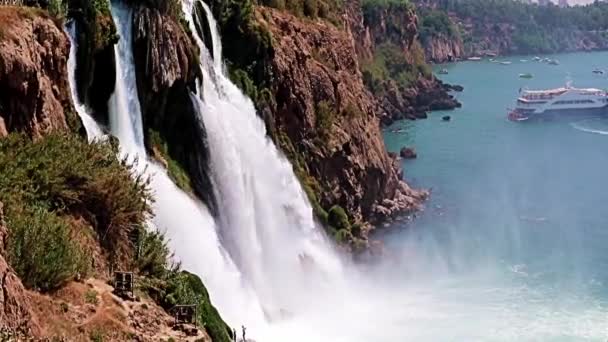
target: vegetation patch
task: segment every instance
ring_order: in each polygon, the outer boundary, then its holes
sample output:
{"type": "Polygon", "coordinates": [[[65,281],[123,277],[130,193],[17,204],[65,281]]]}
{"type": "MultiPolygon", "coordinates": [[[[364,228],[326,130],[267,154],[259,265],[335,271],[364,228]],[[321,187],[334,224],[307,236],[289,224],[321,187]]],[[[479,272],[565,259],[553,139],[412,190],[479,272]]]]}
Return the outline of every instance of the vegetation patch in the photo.
{"type": "Polygon", "coordinates": [[[171,255],[163,235],[157,232],[150,232],[143,230],[140,235],[140,249],[137,260],[140,273],[146,277],[138,279],[138,288],[148,294],[166,310],[170,312],[177,305],[197,305],[197,311],[196,322],[198,326],[205,328],[213,342],[230,342],[232,333],[230,328],[223,320],[218,312],[212,304],[207,290],[199,277],[191,273],[180,270],[180,266],[169,263],[171,255]]]}
{"type": "Polygon", "coordinates": [[[167,143],[158,132],[152,129],[148,129],[148,135],[149,141],[152,146],[154,152],[160,154],[159,157],[166,161],[166,165],[169,176],[178,187],[187,192],[192,193],[193,191],[192,182],[188,173],[184,167],[178,162],[172,158],[169,152],[169,148],[167,143]]]}
{"type": "Polygon", "coordinates": [[[385,43],[378,46],[372,59],[368,61],[364,61],[361,65],[364,83],[375,95],[383,94],[385,90],[385,81],[392,80],[396,82],[398,86],[405,88],[413,85],[419,77],[432,77],[432,72],[424,58],[424,52],[417,42],[413,44],[410,53],[410,61],[399,47],[391,43],[385,43]]]}
{"type": "Polygon", "coordinates": [[[325,19],[339,27],[340,25],[340,13],[342,12],[344,4],[343,0],[260,0],[261,5],[278,9],[283,11],[287,11],[292,14],[298,17],[303,17],[315,19],[318,18],[325,19]]]}
{"type": "Polygon", "coordinates": [[[127,237],[131,230],[143,224],[150,213],[150,195],[147,179],[140,175],[125,161],[116,159],[116,149],[107,143],[87,143],[84,139],[73,135],[55,134],[33,141],[24,135],[12,134],[0,141],[0,201],[4,203],[9,233],[7,248],[9,252],[9,261],[28,287],[50,290],[79,275],[85,275],[91,262],[75,237],[86,232],[76,231],[76,225],[71,224],[74,219],[83,219],[96,231],[102,246],[110,256],[120,259],[129,258],[133,249],[127,237]]]}

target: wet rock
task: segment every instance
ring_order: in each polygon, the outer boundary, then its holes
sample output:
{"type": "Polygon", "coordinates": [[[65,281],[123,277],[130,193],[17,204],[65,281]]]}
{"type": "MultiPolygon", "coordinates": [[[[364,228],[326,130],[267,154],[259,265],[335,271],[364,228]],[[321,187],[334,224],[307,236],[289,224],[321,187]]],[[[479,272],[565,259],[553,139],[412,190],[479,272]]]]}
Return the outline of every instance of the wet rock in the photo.
{"type": "Polygon", "coordinates": [[[413,159],[417,158],[417,154],[414,148],[408,147],[403,147],[400,151],[400,156],[405,159],[413,159]]]}

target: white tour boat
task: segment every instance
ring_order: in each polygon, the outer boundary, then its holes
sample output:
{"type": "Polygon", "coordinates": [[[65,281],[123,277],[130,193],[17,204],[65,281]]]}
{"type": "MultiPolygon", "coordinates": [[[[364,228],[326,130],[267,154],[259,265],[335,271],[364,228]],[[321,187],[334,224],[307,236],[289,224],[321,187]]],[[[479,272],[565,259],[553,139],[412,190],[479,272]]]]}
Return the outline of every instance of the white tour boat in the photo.
{"type": "Polygon", "coordinates": [[[523,121],[531,119],[550,118],[561,116],[581,117],[598,116],[608,114],[608,92],[600,89],[592,88],[573,88],[569,84],[564,87],[546,90],[521,90],[514,109],[509,110],[508,118],[513,121],[523,121]]]}

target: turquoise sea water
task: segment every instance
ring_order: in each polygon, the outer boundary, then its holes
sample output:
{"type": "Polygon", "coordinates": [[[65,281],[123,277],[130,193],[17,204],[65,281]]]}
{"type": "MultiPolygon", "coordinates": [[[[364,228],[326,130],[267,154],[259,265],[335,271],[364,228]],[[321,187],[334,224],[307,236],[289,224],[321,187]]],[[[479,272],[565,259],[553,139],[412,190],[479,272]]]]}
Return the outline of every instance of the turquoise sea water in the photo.
{"type": "Polygon", "coordinates": [[[431,113],[427,120],[398,122],[385,130],[385,140],[389,150],[397,153],[402,146],[414,146],[419,159],[402,161],[406,179],[412,186],[432,189],[432,196],[424,212],[410,223],[397,223],[385,239],[389,252],[396,256],[391,279],[432,299],[419,305],[437,305],[437,312],[414,306],[412,312],[427,311],[427,319],[414,314],[416,326],[405,336],[433,341],[553,341],[608,341],[608,120],[596,119],[514,123],[506,120],[507,108],[514,104],[519,88],[542,89],[563,86],[569,78],[574,86],[608,88],[608,77],[595,75],[591,71],[595,68],[608,69],[608,51],[548,56],[560,60],[560,65],[554,66],[532,61],[532,56],[503,58],[514,63],[507,66],[488,62],[465,62],[436,67],[448,69],[449,75],[440,75],[446,82],[465,86],[464,92],[456,94],[464,107],[453,111],[431,113]],[[519,73],[533,73],[535,78],[528,80],[518,78],[519,73]],[[441,116],[452,115],[452,122],[442,122],[441,116]]]}

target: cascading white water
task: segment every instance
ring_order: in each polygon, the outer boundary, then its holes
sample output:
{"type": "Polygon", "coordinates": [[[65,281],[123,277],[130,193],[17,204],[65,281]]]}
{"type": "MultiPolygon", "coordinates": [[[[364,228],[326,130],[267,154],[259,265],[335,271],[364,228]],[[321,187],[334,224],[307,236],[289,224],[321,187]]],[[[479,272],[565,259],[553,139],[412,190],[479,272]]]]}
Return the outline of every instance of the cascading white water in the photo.
{"type": "MultiPolygon", "coordinates": [[[[264,123],[257,115],[253,103],[227,78],[222,67],[221,49],[215,48],[212,62],[205,46],[198,38],[203,71],[202,100],[199,113],[206,127],[211,159],[211,170],[219,206],[220,232],[225,246],[256,291],[269,315],[273,316],[282,311],[293,313],[304,310],[311,300],[304,294],[309,290],[316,289],[325,283],[329,284],[333,282],[332,278],[340,275],[342,266],[314,220],[313,212],[289,162],[283,157],[266,135],[264,123]],[[305,272],[303,260],[312,260],[320,278],[315,278],[314,273],[305,272]],[[290,246],[285,249],[278,246],[290,246]]],[[[217,48],[221,43],[212,14],[207,6],[201,2],[207,20],[211,26],[212,46],[217,48]]],[[[191,24],[191,28],[195,33],[192,5],[185,2],[187,19],[191,24]]]]}
{"type": "Polygon", "coordinates": [[[68,76],[71,94],[75,108],[85,128],[89,141],[103,137],[103,131],[91,116],[87,107],[79,101],[76,84],[76,58],[77,51],[76,34],[76,23],[72,21],[66,25],[66,30],[71,44],[68,62],[68,76]]]}
{"type": "Polygon", "coordinates": [[[239,310],[232,313],[237,318],[246,315],[253,317],[261,317],[261,310],[252,292],[244,285],[239,272],[221,245],[215,227],[215,223],[207,208],[195,199],[182,191],[172,182],[164,169],[151,161],[147,160],[143,144],[141,112],[137,93],[131,48],[132,22],[130,8],[119,2],[112,2],[112,16],[122,37],[116,52],[117,80],[115,91],[110,101],[110,119],[112,131],[119,139],[123,153],[127,153],[137,161],[140,172],[144,172],[151,177],[151,185],[154,195],[153,211],[154,215],[151,229],[158,229],[166,234],[169,246],[184,268],[200,276],[210,290],[230,292],[230,296],[213,297],[214,303],[221,307],[231,307],[233,302],[239,310]]]}
{"type": "Polygon", "coordinates": [[[116,79],[115,90],[110,99],[109,107],[110,115],[110,124],[112,133],[118,137],[121,143],[121,147],[126,153],[144,155],[143,130],[140,105],[137,96],[137,89],[132,48],[132,10],[123,2],[119,2],[112,3],[111,10],[113,19],[117,27],[120,39],[115,48],[116,79]]]}

